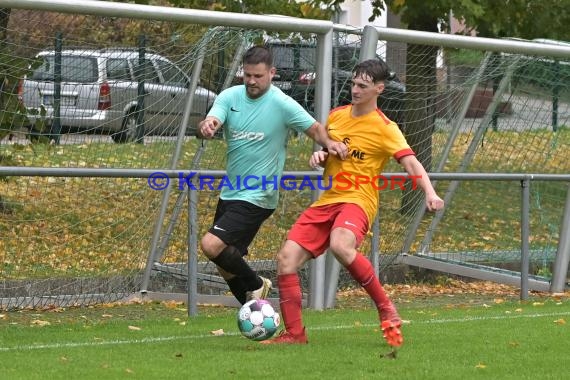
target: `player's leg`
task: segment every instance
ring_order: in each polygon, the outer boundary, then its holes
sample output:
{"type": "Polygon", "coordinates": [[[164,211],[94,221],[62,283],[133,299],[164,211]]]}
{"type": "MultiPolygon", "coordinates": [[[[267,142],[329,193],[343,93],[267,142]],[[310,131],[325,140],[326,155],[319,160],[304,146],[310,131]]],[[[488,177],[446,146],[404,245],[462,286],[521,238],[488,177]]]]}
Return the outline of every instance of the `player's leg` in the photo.
{"type": "Polygon", "coordinates": [[[270,216],[273,210],[260,208],[247,202],[239,201],[225,201],[220,199],[217,207],[214,224],[204,236],[201,241],[202,250],[207,257],[216,264],[222,276],[226,281],[237,300],[242,304],[250,297],[255,296],[257,291],[258,298],[266,298],[271,288],[271,282],[259,276],[242,257],[247,254],[247,248],[255,236],[264,220],[270,216]]]}
{"type": "Polygon", "coordinates": [[[278,275],[277,280],[279,291],[279,302],[281,315],[285,328],[275,339],[260,342],[263,344],[304,344],[308,342],[302,319],[302,295],[300,279],[299,280],[298,271],[303,265],[307,261],[312,257],[307,250],[303,249],[300,245],[291,240],[286,240],[279,252],[277,256],[278,262],[278,275]]]}
{"type": "Polygon", "coordinates": [[[346,204],[335,220],[330,240],[330,250],[351,275],[367,292],[377,307],[384,336],[390,345],[397,346],[401,345],[403,341],[400,330],[401,320],[394,305],[389,298],[376,275],[373,266],[367,258],[357,251],[368,229],[368,222],[366,216],[360,207],[352,204],[346,204]]]}
{"type": "Polygon", "coordinates": [[[289,232],[287,239],[277,255],[278,267],[278,281],[281,315],[285,328],[278,337],[260,343],[267,344],[304,344],[308,342],[302,318],[302,298],[301,285],[298,273],[299,269],[310,259],[318,256],[323,253],[328,245],[328,233],[332,223],[331,214],[328,209],[309,208],[300,216],[289,232]]]}

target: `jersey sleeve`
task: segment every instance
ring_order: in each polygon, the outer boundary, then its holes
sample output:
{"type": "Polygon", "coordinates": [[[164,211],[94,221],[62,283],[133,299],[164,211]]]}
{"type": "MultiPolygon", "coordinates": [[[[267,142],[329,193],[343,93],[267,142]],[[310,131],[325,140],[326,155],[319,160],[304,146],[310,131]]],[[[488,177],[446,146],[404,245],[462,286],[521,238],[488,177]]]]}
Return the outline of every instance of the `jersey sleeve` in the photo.
{"type": "Polygon", "coordinates": [[[399,162],[401,158],[410,155],[415,155],[414,151],[411,148],[407,142],[404,135],[398,127],[397,124],[392,121],[385,126],[386,130],[383,137],[382,142],[386,151],[399,162]]]}
{"type": "Polygon", "coordinates": [[[283,98],[282,102],[284,109],[285,120],[288,127],[293,129],[298,132],[302,133],[308,129],[316,122],[315,118],[310,115],[303,107],[290,97],[287,96],[283,98]]]}
{"type": "Polygon", "coordinates": [[[207,116],[212,116],[218,119],[223,124],[226,120],[228,111],[231,105],[231,100],[233,91],[232,87],[221,92],[216,98],[207,116]]]}

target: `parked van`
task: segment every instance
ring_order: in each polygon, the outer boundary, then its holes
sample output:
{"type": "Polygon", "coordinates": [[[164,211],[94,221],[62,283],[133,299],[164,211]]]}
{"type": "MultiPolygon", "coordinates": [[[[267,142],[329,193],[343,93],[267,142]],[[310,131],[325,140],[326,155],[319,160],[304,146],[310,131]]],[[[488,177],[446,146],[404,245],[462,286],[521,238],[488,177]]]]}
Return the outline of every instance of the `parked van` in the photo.
{"type": "MultiPolygon", "coordinates": [[[[54,133],[53,125],[56,107],[56,77],[60,77],[59,117],[62,133],[71,131],[84,132],[109,133],[115,142],[119,143],[135,141],[141,135],[176,135],[181,124],[187,98],[190,79],[187,74],[165,57],[155,53],[146,53],[143,62],[144,71],[139,69],[139,53],[137,49],[124,49],[66,49],[61,52],[61,69],[56,72],[56,56],[53,50],[42,51],[37,56],[31,73],[22,80],[19,87],[19,98],[26,110],[32,132],[38,125],[43,125],[44,133],[54,133]],[[137,123],[137,103],[143,97],[143,122],[137,123]],[[144,92],[138,87],[144,77],[144,92]],[[138,125],[144,125],[144,131],[139,130],[138,125]]],[[[198,122],[203,119],[217,95],[208,89],[198,86],[195,90],[187,134],[195,134],[198,122]]]]}

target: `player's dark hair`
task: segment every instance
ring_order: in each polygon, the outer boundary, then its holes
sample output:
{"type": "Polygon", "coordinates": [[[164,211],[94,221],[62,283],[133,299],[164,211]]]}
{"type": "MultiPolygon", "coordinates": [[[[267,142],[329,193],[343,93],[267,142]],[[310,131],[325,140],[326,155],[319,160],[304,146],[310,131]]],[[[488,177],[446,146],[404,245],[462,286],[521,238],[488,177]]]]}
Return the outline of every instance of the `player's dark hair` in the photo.
{"type": "Polygon", "coordinates": [[[359,63],[354,68],[352,72],[353,77],[357,77],[365,75],[371,77],[374,83],[385,80],[389,77],[390,73],[388,65],[383,61],[379,59],[370,59],[359,63]]]}
{"type": "Polygon", "coordinates": [[[262,63],[266,64],[269,68],[273,66],[273,57],[271,51],[267,48],[263,46],[253,46],[246,51],[243,57],[243,64],[250,64],[254,65],[262,63]]]}

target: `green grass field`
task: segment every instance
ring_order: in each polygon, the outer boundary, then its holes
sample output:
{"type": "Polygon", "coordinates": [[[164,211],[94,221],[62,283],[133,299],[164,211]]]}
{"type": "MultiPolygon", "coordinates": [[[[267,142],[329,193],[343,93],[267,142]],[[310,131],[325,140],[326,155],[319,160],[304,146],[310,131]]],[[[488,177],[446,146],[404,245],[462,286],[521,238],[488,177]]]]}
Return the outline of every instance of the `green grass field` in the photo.
{"type": "Polygon", "coordinates": [[[354,295],[339,300],[336,309],[323,311],[305,310],[304,315],[310,344],[301,346],[264,346],[242,337],[236,327],[236,309],[207,306],[200,307],[198,316],[188,318],[184,305],[175,303],[137,303],[41,311],[27,310],[0,314],[0,378],[5,379],[252,379],[260,378],[315,379],[563,379],[568,375],[568,353],[570,349],[570,300],[567,292],[565,297],[534,297],[524,303],[511,297],[485,297],[451,295],[398,298],[400,313],[406,322],[403,328],[405,343],[395,354],[383,340],[377,326],[377,317],[367,298],[354,295]],[[224,335],[218,336],[211,333],[222,328],[224,335]]]}

